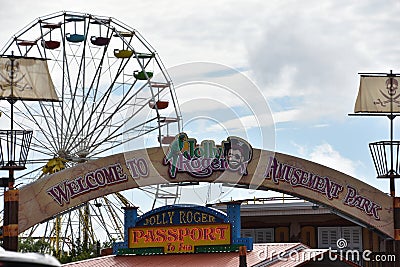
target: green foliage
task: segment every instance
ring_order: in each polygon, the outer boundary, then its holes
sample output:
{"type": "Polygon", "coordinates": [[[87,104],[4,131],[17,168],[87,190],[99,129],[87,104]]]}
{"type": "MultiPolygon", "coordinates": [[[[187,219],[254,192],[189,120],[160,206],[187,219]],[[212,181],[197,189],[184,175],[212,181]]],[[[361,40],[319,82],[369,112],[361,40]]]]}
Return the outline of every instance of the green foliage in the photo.
{"type": "Polygon", "coordinates": [[[30,237],[22,239],[22,238],[19,239],[19,243],[18,247],[20,252],[35,252],[43,254],[51,252],[50,251],[50,244],[43,239],[35,239],[31,237],[30,237]]]}
{"type": "Polygon", "coordinates": [[[51,244],[47,242],[43,239],[25,238],[19,238],[19,252],[35,252],[43,254],[50,254],[54,256],[63,264],[71,262],[83,260],[92,258],[100,256],[100,249],[105,248],[112,247],[113,241],[103,242],[102,246],[100,246],[100,242],[97,242],[97,244],[85,244],[78,239],[75,242],[72,246],[72,249],[69,251],[57,251],[51,247],[51,244]]]}

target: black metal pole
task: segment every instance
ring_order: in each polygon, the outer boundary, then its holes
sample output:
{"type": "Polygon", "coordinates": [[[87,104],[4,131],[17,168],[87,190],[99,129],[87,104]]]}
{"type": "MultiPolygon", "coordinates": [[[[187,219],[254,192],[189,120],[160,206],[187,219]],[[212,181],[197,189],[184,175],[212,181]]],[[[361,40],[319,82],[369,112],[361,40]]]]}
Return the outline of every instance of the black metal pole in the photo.
{"type": "Polygon", "coordinates": [[[391,163],[389,175],[390,183],[390,195],[391,197],[395,197],[395,179],[394,177],[395,173],[393,164],[394,158],[393,139],[393,122],[396,116],[392,114],[390,116],[390,149],[391,163]]]}
{"type": "MultiPolygon", "coordinates": [[[[394,150],[393,146],[394,146],[393,142],[394,136],[394,120],[397,116],[393,114],[393,96],[394,95],[390,94],[390,117],[389,115],[390,123],[390,151],[391,163],[389,176],[390,182],[390,195],[393,199],[393,204],[395,201],[395,179],[394,177],[396,173],[394,169],[394,150]]],[[[399,253],[399,241],[393,240],[388,242],[389,244],[388,252],[394,253],[395,254],[397,258],[400,254],[399,253]]],[[[393,78],[394,76],[392,70],[390,70],[390,90],[394,89],[393,88],[393,78]]],[[[394,213],[394,221],[396,224],[396,218],[394,213]]],[[[393,265],[390,264],[390,266],[396,266],[393,262],[393,265]]]]}
{"type": "MultiPolygon", "coordinates": [[[[390,102],[390,118],[389,116],[390,122],[390,154],[391,158],[390,177],[390,195],[391,197],[395,197],[395,181],[394,177],[395,173],[393,163],[394,159],[393,144],[393,122],[396,116],[394,115],[393,114],[393,96],[394,95],[390,94],[391,99],[390,102]]],[[[393,73],[391,69],[390,71],[390,89],[394,88],[393,87],[393,73]]]]}
{"type": "Polygon", "coordinates": [[[11,120],[10,143],[8,154],[8,160],[7,167],[9,171],[8,188],[4,193],[4,212],[3,235],[3,243],[4,249],[14,251],[18,251],[18,218],[19,196],[19,190],[15,189],[14,186],[15,179],[14,176],[14,172],[16,168],[15,155],[15,151],[14,147],[16,143],[16,135],[14,135],[13,126],[13,113],[15,100],[13,92],[14,74],[14,63],[15,59],[12,51],[12,55],[10,58],[11,63],[10,78],[11,82],[10,87],[11,94],[8,100],[11,105],[11,114],[10,116],[11,120]]]}
{"type": "MultiPolygon", "coordinates": [[[[13,128],[14,118],[13,113],[15,100],[14,97],[13,90],[14,74],[14,62],[15,60],[13,56],[14,54],[12,51],[12,56],[10,57],[11,65],[10,79],[11,81],[10,89],[11,93],[10,97],[9,102],[11,105],[11,112],[10,116],[11,120],[11,131],[10,148],[10,152],[9,159],[11,159],[11,161],[14,161],[14,142],[13,128]]],[[[14,162],[10,162],[13,164],[14,164],[14,162]]]]}

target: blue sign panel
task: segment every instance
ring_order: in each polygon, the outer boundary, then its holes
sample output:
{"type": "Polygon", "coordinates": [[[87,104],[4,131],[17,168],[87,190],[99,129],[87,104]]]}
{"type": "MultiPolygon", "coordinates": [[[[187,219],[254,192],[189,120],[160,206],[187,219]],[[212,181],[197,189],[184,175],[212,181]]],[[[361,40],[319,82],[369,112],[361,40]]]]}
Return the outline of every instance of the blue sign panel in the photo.
{"type": "Polygon", "coordinates": [[[190,224],[201,224],[220,223],[224,223],[228,222],[228,217],[222,212],[216,209],[195,205],[186,204],[184,205],[171,205],[158,208],[151,211],[137,218],[136,226],[160,226],[190,224]]]}
{"type": "Polygon", "coordinates": [[[238,251],[240,246],[246,246],[248,250],[253,250],[253,242],[252,238],[242,238],[240,235],[241,226],[240,213],[240,203],[231,203],[227,205],[227,213],[218,210],[213,208],[189,204],[184,204],[170,205],[158,208],[137,217],[137,207],[129,207],[125,209],[124,241],[115,243],[113,247],[113,253],[118,255],[127,254],[142,254],[140,255],[190,252],[194,253],[209,252],[238,251]],[[184,237],[174,243],[170,240],[171,242],[167,244],[156,244],[161,236],[167,239],[166,232],[174,237],[180,233],[184,236],[190,236],[189,229],[196,230],[198,234],[193,234],[193,239],[200,239],[200,231],[203,237],[210,237],[214,242],[216,237],[215,233],[222,233],[222,229],[213,231],[213,227],[221,228],[223,224],[230,234],[230,243],[225,243],[221,241],[218,245],[206,244],[200,244],[196,247],[195,243],[189,245],[184,243],[184,237]],[[164,245],[168,247],[186,247],[190,245],[190,249],[166,250],[164,245]],[[131,240],[128,238],[131,233],[131,240]],[[154,233],[158,233],[158,238],[154,233]],[[131,244],[135,243],[135,247],[131,244]]]}

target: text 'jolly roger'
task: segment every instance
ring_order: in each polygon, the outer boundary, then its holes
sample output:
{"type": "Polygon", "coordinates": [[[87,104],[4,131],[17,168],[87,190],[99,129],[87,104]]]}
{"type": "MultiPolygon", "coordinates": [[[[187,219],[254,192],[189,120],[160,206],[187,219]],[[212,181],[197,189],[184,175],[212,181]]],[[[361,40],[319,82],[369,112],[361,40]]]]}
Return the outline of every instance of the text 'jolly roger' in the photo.
{"type": "Polygon", "coordinates": [[[185,172],[197,178],[205,178],[210,176],[215,171],[227,171],[238,172],[242,175],[247,175],[247,164],[251,161],[253,153],[251,145],[246,141],[238,137],[228,137],[227,140],[222,142],[221,146],[217,146],[213,140],[203,140],[199,146],[195,138],[188,138],[185,132],[177,135],[175,139],[171,144],[163,161],[163,164],[169,166],[169,174],[171,178],[175,178],[178,172],[185,172]]]}

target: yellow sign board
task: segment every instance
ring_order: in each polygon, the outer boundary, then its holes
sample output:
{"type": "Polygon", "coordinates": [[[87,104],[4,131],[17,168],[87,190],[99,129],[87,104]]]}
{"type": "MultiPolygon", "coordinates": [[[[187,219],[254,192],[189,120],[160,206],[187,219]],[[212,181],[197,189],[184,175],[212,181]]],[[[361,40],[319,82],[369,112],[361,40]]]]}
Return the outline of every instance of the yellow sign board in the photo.
{"type": "Polygon", "coordinates": [[[226,245],[231,244],[231,224],[198,224],[196,225],[171,226],[155,227],[139,227],[129,228],[128,248],[139,248],[162,247],[164,248],[164,253],[187,253],[194,252],[194,246],[226,245]]]}

